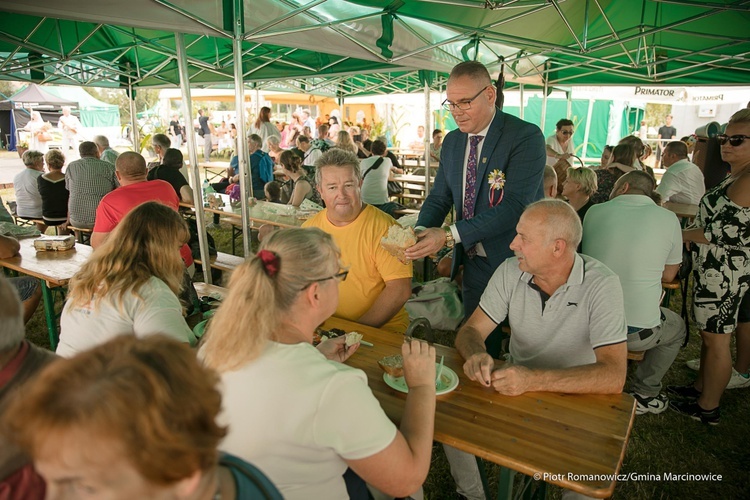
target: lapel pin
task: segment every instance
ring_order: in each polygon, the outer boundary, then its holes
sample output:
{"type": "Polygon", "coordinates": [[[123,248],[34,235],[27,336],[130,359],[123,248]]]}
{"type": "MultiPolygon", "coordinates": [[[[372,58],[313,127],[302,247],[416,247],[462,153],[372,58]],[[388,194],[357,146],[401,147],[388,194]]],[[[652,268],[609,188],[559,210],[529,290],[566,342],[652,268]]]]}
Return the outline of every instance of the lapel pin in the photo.
{"type": "Polygon", "coordinates": [[[485,157],[482,158],[482,163],[485,164],[487,163],[487,158],[485,157]]]}

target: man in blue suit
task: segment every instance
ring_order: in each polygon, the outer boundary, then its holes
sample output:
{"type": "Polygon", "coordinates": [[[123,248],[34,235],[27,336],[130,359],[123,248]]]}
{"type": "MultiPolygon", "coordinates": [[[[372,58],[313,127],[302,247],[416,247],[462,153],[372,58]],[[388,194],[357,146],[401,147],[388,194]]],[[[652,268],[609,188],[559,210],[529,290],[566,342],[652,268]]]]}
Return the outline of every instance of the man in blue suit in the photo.
{"type": "MultiPolygon", "coordinates": [[[[513,255],[509,245],[516,235],[516,226],[525,207],[532,202],[543,198],[543,175],[546,158],[545,141],[539,127],[502,112],[496,105],[498,91],[492,83],[488,70],[480,63],[472,61],[458,64],[451,72],[447,86],[447,99],[443,104],[452,114],[459,128],[445,136],[439,167],[434,184],[420,212],[416,228],[424,228],[417,233],[418,242],[406,251],[406,258],[416,259],[437,253],[443,246],[454,247],[451,278],[464,266],[463,281],[463,297],[466,319],[474,312],[490,278],[502,262],[513,255]],[[441,227],[453,206],[456,211],[456,222],[448,227],[441,227]]],[[[483,499],[484,492],[474,457],[445,445],[445,451],[460,495],[469,499],[483,499]]],[[[487,352],[497,358],[500,353],[500,328],[487,337],[487,352]]]]}
{"type": "MultiPolygon", "coordinates": [[[[433,187],[420,212],[417,227],[427,228],[418,233],[418,243],[406,251],[407,258],[416,259],[437,253],[442,247],[455,245],[451,277],[455,277],[460,265],[464,265],[463,296],[466,319],[473,313],[490,278],[499,265],[514,253],[508,248],[516,233],[515,228],[524,209],[528,204],[543,198],[543,175],[546,158],[544,138],[538,127],[503,112],[495,106],[498,94],[487,70],[481,63],[471,61],[458,64],[452,69],[447,86],[447,99],[443,104],[452,114],[459,128],[449,133],[444,140],[440,164],[433,187]],[[454,206],[456,210],[456,222],[450,226],[441,228],[446,216],[454,206]]],[[[488,339],[488,351],[496,357],[499,353],[499,335],[491,335],[488,339]]]]}

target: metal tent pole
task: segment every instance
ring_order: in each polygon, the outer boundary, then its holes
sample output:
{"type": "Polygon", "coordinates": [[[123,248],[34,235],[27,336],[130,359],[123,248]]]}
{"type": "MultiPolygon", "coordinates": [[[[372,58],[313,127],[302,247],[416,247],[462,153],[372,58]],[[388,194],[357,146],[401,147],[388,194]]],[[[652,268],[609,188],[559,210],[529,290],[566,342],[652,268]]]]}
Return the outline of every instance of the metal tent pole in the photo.
{"type": "Polygon", "coordinates": [[[519,117],[520,119],[524,119],[524,84],[520,82],[519,87],[520,106],[519,109],[519,117]]]}
{"type": "Polygon", "coordinates": [[[212,284],[212,277],[205,221],[205,213],[203,209],[203,196],[199,170],[197,148],[194,129],[192,123],[192,104],[184,36],[180,33],[175,33],[175,41],[182,99],[182,114],[185,121],[186,138],[190,165],[189,173],[192,182],[196,221],[198,230],[199,244],[204,280],[207,284],[212,284]]]}
{"type": "Polygon", "coordinates": [[[425,122],[424,145],[425,176],[425,197],[429,196],[430,190],[430,139],[431,135],[430,91],[429,84],[425,83],[424,87],[425,105],[425,122]]]}
{"type": "Polygon", "coordinates": [[[131,117],[131,125],[133,145],[133,150],[138,153],[140,153],[140,136],[138,128],[137,115],[136,117],[137,111],[135,104],[135,97],[133,93],[132,83],[128,83],[128,89],[129,105],[131,117]]]}
{"type": "MultiPolygon", "coordinates": [[[[251,253],[250,223],[248,199],[253,196],[250,165],[247,155],[247,147],[244,114],[244,90],[242,57],[243,23],[243,9],[242,0],[236,0],[235,4],[233,50],[236,105],[237,109],[242,112],[242,119],[237,120],[238,137],[242,139],[237,141],[237,153],[239,162],[241,202],[241,216],[243,232],[243,247],[245,257],[249,257],[251,253]]],[[[256,107],[259,117],[259,92],[256,88],[256,107]]]]}
{"type": "Polygon", "coordinates": [[[541,114],[541,123],[540,128],[544,134],[545,123],[546,119],[547,101],[548,87],[548,83],[546,75],[544,79],[543,90],[543,100],[541,114]]]}

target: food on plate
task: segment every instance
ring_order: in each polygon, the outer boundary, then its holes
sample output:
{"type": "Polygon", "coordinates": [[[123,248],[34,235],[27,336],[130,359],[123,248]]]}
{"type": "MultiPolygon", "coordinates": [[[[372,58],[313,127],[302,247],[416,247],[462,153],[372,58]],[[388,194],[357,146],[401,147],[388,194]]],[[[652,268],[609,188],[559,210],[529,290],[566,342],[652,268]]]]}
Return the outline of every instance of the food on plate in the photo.
{"type": "Polygon", "coordinates": [[[361,333],[355,332],[354,331],[346,334],[346,339],[345,343],[346,347],[349,347],[358,343],[362,340],[363,336],[361,333]]]}
{"type": "Polygon", "coordinates": [[[390,227],[386,236],[381,239],[381,246],[392,255],[397,257],[402,263],[407,263],[407,260],[405,256],[405,250],[416,244],[417,239],[413,229],[409,227],[405,228],[397,224],[390,227]]]}
{"type": "Polygon", "coordinates": [[[402,355],[393,355],[382,358],[378,361],[378,365],[379,365],[381,369],[391,376],[395,378],[401,377],[404,375],[403,366],[403,359],[402,355]]]}

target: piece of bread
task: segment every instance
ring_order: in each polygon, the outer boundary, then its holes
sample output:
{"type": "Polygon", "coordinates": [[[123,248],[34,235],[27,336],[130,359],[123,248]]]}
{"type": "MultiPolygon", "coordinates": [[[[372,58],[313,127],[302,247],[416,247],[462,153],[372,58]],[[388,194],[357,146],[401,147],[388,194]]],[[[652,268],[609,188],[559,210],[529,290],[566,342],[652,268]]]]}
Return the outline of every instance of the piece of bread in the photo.
{"type": "Polygon", "coordinates": [[[393,377],[396,378],[404,376],[403,365],[403,359],[402,355],[391,355],[383,358],[378,361],[378,365],[379,365],[381,369],[393,377]]]}
{"type": "Polygon", "coordinates": [[[387,236],[381,238],[381,246],[392,255],[397,257],[402,263],[406,264],[407,260],[405,256],[405,250],[416,244],[417,240],[416,236],[412,228],[405,228],[397,224],[390,227],[387,236]]]}
{"type": "Polygon", "coordinates": [[[354,331],[346,334],[346,339],[345,343],[346,347],[349,347],[356,344],[360,342],[363,337],[364,336],[360,333],[354,331]]]}

